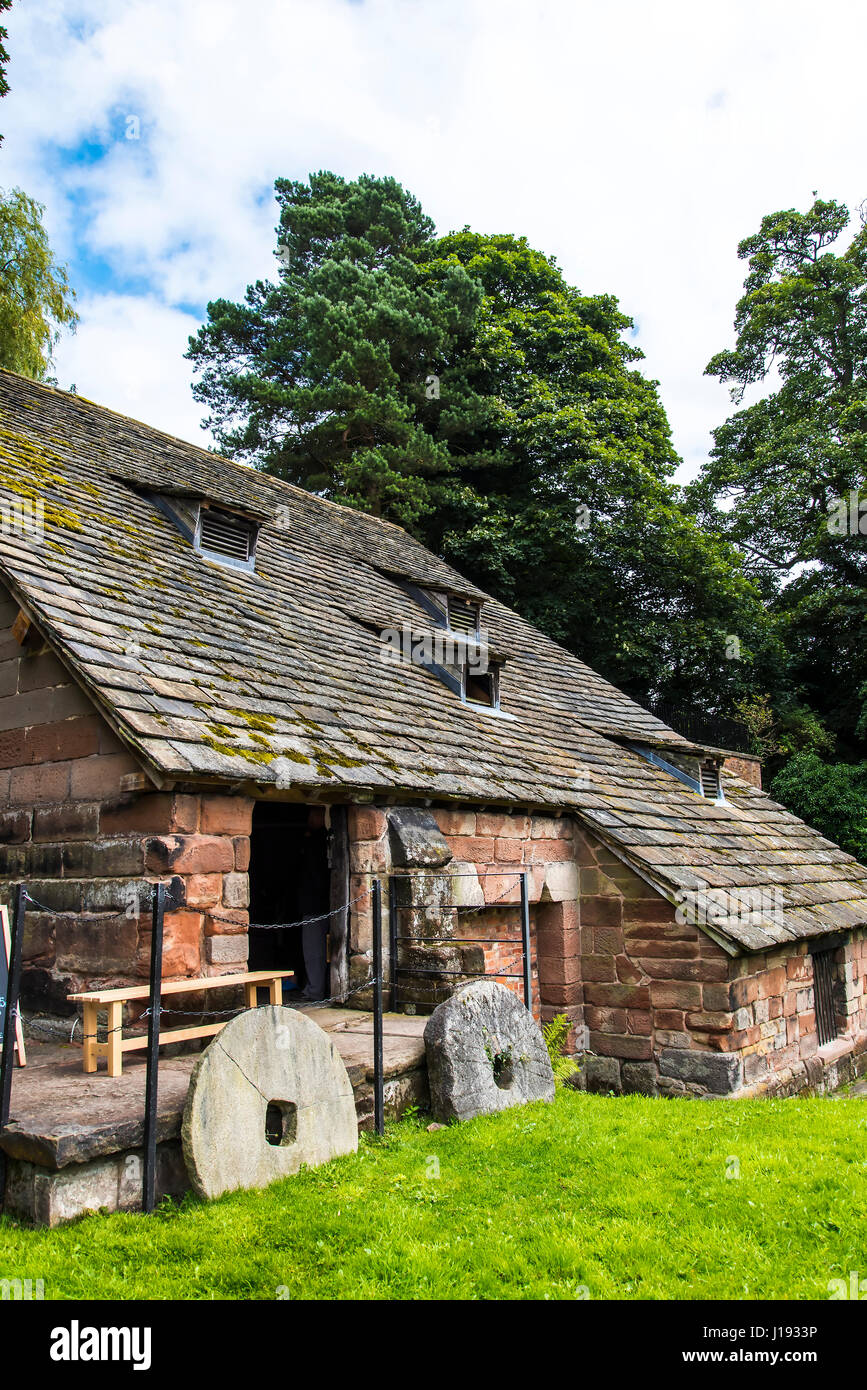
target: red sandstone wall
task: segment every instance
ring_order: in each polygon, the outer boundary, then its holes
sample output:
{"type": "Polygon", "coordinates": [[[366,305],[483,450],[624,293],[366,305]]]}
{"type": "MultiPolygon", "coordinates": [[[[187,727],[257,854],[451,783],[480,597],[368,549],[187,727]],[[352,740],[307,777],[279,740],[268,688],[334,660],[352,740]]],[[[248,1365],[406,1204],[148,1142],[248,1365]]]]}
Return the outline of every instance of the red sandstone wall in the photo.
{"type": "Polygon", "coordinates": [[[576,847],[580,876],[579,928],[580,954],[578,966],[583,985],[585,1044],[591,1056],[586,1061],[585,1080],[590,1088],[685,1094],[705,1087],[689,1060],[679,1055],[686,1050],[713,1049],[726,1024],[728,960],[723,951],[695,927],[676,921],[676,909],[591,835],[576,830],[576,847]],[[668,1074],[660,1075],[661,1056],[668,1074]]]}
{"type": "MultiPolygon", "coordinates": [[[[671,1095],[728,1094],[742,1090],[784,1092],[835,1084],[856,1072],[855,1062],[867,1049],[867,932],[854,932],[852,943],[836,951],[839,1039],[820,1049],[816,1032],[811,961],[807,943],[795,943],[766,954],[731,957],[695,925],[677,920],[679,912],[591,836],[576,830],[576,850],[580,867],[578,975],[583,982],[585,1061],[585,1080],[592,1089],[634,1090],[671,1095]]],[[[574,948],[575,936],[564,944],[564,955],[574,948]]]]}
{"type": "MultiPolygon", "coordinates": [[[[511,940],[482,947],[479,966],[492,976],[499,969],[507,975],[520,975],[523,967],[519,914],[514,906],[520,902],[520,885],[515,871],[526,870],[530,908],[531,972],[534,1009],[544,1021],[563,1012],[575,1023],[580,1021],[580,991],[565,987],[573,972],[566,951],[569,924],[574,924],[578,881],[571,819],[523,815],[518,813],[439,810],[435,815],[455,858],[450,868],[463,877],[457,879],[459,906],[457,938],[504,937],[511,940]]],[[[501,982],[523,997],[523,980],[503,978],[501,982]]]]}
{"type": "MultiPolygon", "coordinates": [[[[563,1011],[580,1023],[580,989],[566,999],[562,982],[569,969],[560,950],[565,926],[575,921],[578,876],[573,850],[571,820],[459,809],[437,809],[434,816],[454,856],[447,870],[453,876],[447,906],[455,927],[450,939],[459,948],[464,938],[511,936],[511,941],[475,947],[475,957],[464,954],[468,969],[520,975],[522,964],[519,914],[520,889],[516,871],[527,869],[531,911],[531,950],[534,1001],[545,1019],[563,1011]]],[[[359,986],[372,972],[372,922],[369,897],[370,873],[387,874],[391,866],[386,811],[375,807],[350,807],[348,824],[350,844],[350,898],[362,900],[352,906],[350,921],[350,988],[359,986]]],[[[520,978],[501,982],[521,993],[523,988],[520,978]]],[[[384,929],[386,946],[388,929],[386,912],[384,929]]],[[[356,996],[363,1004],[367,996],[356,996]]]]}
{"type": "Polygon", "coordinates": [[[224,973],[242,968],[247,956],[247,874],[252,801],[241,798],[122,792],[121,777],[142,769],[33,629],[22,647],[10,633],[18,609],[4,596],[0,601],[0,872],[7,902],[15,882],[26,877],[31,895],[48,910],[27,909],[24,943],[26,1004],[65,1013],[67,993],[145,976],[148,971],[150,916],[146,906],[154,880],[182,876],[186,892],[186,908],[166,916],[164,976],[224,973]]]}
{"type": "Polygon", "coordinates": [[[731,991],[734,1027],[728,1045],[743,1057],[744,1082],[754,1090],[789,1093],[804,1088],[838,1084],[858,1072],[857,1061],[867,1052],[867,930],[854,931],[850,942],[834,951],[834,991],[839,1037],[820,1049],[816,1025],[812,959],[805,941],[761,955],[744,957],[733,963],[731,991]]]}
{"type": "Polygon", "coordinates": [[[762,786],[762,768],[761,761],[755,758],[731,756],[725,759],[723,764],[724,769],[761,790],[762,786]]]}
{"type": "MultiPolygon", "coordinates": [[[[834,1057],[854,1054],[867,1044],[867,936],[839,953],[845,1036],[818,1054],[812,991],[812,966],[804,944],[766,955],[733,958],[696,926],[678,919],[679,911],[590,834],[569,820],[439,809],[435,817],[455,857],[447,869],[456,875],[448,903],[457,905],[454,939],[512,934],[513,943],[482,948],[485,969],[519,973],[521,961],[517,914],[518,887],[508,868],[529,870],[535,999],[541,998],[543,1018],[564,1012],[573,1021],[573,1045],[584,1054],[584,1082],[592,1089],[681,1096],[725,1095],[745,1089],[796,1089],[820,1083],[834,1057]]],[[[367,894],[370,880],[363,871],[388,872],[390,860],[386,813],[376,807],[353,808],[349,816],[353,897],[367,894]]],[[[369,977],[371,934],[369,896],[353,908],[351,931],[352,977],[357,984],[369,977]]]]}

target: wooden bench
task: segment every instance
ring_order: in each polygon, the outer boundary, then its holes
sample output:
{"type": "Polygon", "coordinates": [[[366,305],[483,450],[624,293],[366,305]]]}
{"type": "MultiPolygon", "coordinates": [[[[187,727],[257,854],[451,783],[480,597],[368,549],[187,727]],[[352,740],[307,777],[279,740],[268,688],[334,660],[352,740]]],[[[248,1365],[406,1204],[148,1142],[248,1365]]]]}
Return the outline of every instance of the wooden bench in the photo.
{"type": "MultiPolygon", "coordinates": [[[[108,1075],[121,1076],[123,1052],[145,1049],[147,1045],[146,1035],[123,1038],[122,1015],[124,1002],[149,999],[149,986],[135,986],[126,988],[71,994],[69,1000],[83,1003],[83,1068],[85,1073],[97,1072],[97,1057],[106,1056],[108,1063],[108,1075]],[[107,1012],[107,1034],[105,1043],[97,1041],[97,1014],[102,1010],[107,1012]]],[[[243,985],[245,993],[245,1007],[257,1007],[257,991],[259,987],[268,987],[270,1004],[282,1004],[282,980],[295,976],[293,971],[254,971],[238,974],[161,982],[161,996],[243,985]]],[[[225,1026],[225,1022],[164,1030],[160,1031],[160,1044],[215,1035],[225,1026]]]]}

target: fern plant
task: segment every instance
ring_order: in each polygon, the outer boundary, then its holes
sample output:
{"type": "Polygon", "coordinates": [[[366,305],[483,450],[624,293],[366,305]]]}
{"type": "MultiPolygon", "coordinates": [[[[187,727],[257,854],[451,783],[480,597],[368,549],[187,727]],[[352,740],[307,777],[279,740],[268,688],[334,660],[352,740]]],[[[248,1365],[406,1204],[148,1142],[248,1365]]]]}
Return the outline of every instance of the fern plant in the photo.
{"type": "Polygon", "coordinates": [[[562,1085],[580,1070],[578,1064],[566,1052],[567,1040],[571,1025],[569,1020],[565,1014],[558,1014],[542,1027],[543,1036],[553,1069],[555,1084],[562,1085]]]}

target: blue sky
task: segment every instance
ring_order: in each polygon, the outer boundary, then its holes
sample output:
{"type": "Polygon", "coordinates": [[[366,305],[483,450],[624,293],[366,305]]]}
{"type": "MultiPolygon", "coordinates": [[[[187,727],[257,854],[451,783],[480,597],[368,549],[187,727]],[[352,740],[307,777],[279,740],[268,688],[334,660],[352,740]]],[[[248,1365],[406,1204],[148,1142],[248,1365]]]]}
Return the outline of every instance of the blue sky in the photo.
{"type": "Polygon", "coordinates": [[[677,0],[555,0],[364,0],[16,0],[8,17],[11,91],[0,106],[2,185],[20,185],[46,204],[46,225],[78,291],[82,322],[57,353],[57,379],[106,404],[191,439],[204,439],[183,353],[210,297],[241,297],[247,282],[272,273],[276,212],[270,192],[275,176],[304,177],[313,168],[394,175],[416,194],[441,231],[462,226],[521,234],[557,260],[583,292],[613,292],[635,320],[646,373],[657,378],[687,473],[694,472],[709,447],[709,432],[731,409],[726,390],[702,374],[709,356],[728,344],[743,271],[735,246],[775,207],[808,207],[814,190],[857,206],[867,195],[862,86],[867,16],[856,0],[827,0],[821,11],[798,0],[729,0],[715,7],[677,0]]]}

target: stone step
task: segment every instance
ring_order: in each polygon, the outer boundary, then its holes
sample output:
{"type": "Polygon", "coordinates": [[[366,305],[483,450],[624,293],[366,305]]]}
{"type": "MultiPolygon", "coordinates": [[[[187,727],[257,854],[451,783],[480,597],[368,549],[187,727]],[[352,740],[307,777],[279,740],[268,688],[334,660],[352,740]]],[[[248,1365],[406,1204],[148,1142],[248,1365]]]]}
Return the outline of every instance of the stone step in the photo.
{"type": "MultiPolygon", "coordinates": [[[[0,1136],[0,1146],[7,1155],[6,1212],[25,1222],[53,1226],[91,1209],[136,1210],[140,1204],[146,1068],[143,1056],[130,1053],[122,1076],[110,1078],[104,1070],[87,1076],[82,1071],[81,1046],[30,1040],[27,1067],[14,1070],[10,1121],[0,1136]]],[[[157,1195],[179,1196],[189,1187],[180,1143],[181,1123],[191,1074],[199,1053],[159,1058],[157,1195]]],[[[383,1042],[385,1110],[389,1117],[398,1117],[410,1105],[426,1106],[428,1097],[423,1030],[426,1019],[386,1015],[383,1042]]],[[[331,1036],[345,1064],[353,1088],[360,1129],[373,1127],[373,1019],[371,1013],[315,1006],[304,1010],[331,1036]]]]}

